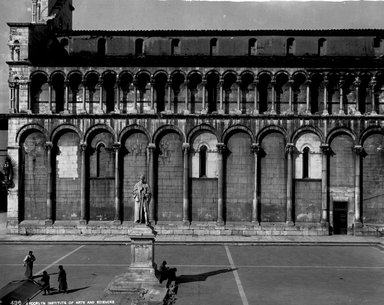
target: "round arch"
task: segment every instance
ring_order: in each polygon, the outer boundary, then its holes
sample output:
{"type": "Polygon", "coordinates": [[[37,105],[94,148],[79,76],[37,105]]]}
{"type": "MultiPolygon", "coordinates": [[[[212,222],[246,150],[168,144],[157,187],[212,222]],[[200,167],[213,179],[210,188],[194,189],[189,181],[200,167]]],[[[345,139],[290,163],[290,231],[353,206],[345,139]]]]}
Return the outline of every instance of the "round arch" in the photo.
{"type": "Polygon", "coordinates": [[[82,132],[75,126],[71,124],[63,124],[58,126],[51,132],[51,133],[49,138],[51,142],[55,142],[61,133],[65,131],[70,131],[68,130],[75,132],[79,137],[81,140],[83,137],[82,132]]]}
{"type": "Polygon", "coordinates": [[[122,143],[122,140],[126,137],[133,133],[138,132],[142,133],[146,135],[148,142],[149,140],[150,142],[151,136],[147,129],[140,125],[134,124],[133,125],[129,125],[123,128],[119,134],[118,137],[118,142],[122,143]]]}
{"type": "Polygon", "coordinates": [[[90,76],[88,75],[93,75],[91,74],[97,75],[98,78],[100,78],[100,73],[98,71],[94,70],[89,70],[91,71],[87,71],[84,75],[84,79],[88,79],[86,78],[90,76]]]}
{"type": "Polygon", "coordinates": [[[83,143],[88,143],[89,140],[94,133],[100,130],[103,131],[105,131],[111,134],[113,138],[113,141],[116,142],[116,134],[114,130],[109,126],[104,124],[97,124],[88,129],[84,135],[83,141],[85,142],[83,143]]]}
{"type": "Polygon", "coordinates": [[[222,72],[221,78],[224,78],[226,75],[231,74],[235,75],[237,79],[239,77],[238,73],[234,70],[226,70],[223,74],[222,72]]]}
{"type": "Polygon", "coordinates": [[[49,77],[48,73],[45,73],[47,72],[40,70],[39,70],[32,72],[30,75],[30,80],[32,80],[35,76],[40,75],[41,75],[45,76],[48,81],[49,77]]]}
{"type": "Polygon", "coordinates": [[[191,142],[194,137],[195,136],[201,132],[209,132],[216,136],[217,141],[218,141],[220,137],[216,129],[210,125],[206,124],[202,124],[192,128],[188,133],[187,138],[187,143],[193,144],[191,142]]]}
{"type": "Polygon", "coordinates": [[[41,125],[32,123],[33,124],[29,124],[25,125],[17,131],[15,141],[16,143],[20,144],[22,139],[30,133],[34,131],[38,131],[42,133],[45,137],[46,140],[49,139],[49,134],[47,130],[42,126],[41,125]]]}
{"type": "Polygon", "coordinates": [[[256,136],[256,143],[261,143],[264,137],[270,133],[273,132],[277,132],[283,135],[284,138],[287,144],[289,141],[289,137],[287,132],[286,129],[283,128],[279,126],[271,125],[273,126],[267,126],[260,130],[256,136]]]}
{"type": "Polygon", "coordinates": [[[228,140],[231,135],[237,132],[243,132],[247,133],[250,137],[252,143],[254,143],[254,135],[252,131],[247,127],[242,125],[235,125],[230,127],[224,131],[221,137],[221,143],[227,143],[228,140]]]}
{"type": "Polygon", "coordinates": [[[322,131],[319,128],[311,126],[303,126],[294,131],[290,138],[290,143],[295,143],[298,139],[303,133],[313,133],[317,135],[322,143],[324,142],[324,135],[322,131]]]}
{"type": "Polygon", "coordinates": [[[153,135],[152,140],[151,142],[154,143],[158,143],[158,142],[160,138],[164,133],[171,132],[176,132],[181,138],[183,143],[185,143],[185,140],[186,138],[183,132],[177,127],[173,125],[167,124],[169,125],[165,125],[157,129],[153,135]]]}
{"type": "Polygon", "coordinates": [[[64,71],[60,70],[56,70],[52,72],[49,77],[49,82],[52,82],[53,78],[57,75],[61,75],[65,81],[66,77],[66,73],[65,75],[64,71]]]}
{"type": "Polygon", "coordinates": [[[352,139],[354,143],[355,146],[356,144],[356,140],[357,138],[354,132],[347,128],[343,127],[341,128],[335,128],[329,132],[329,133],[326,138],[326,144],[331,144],[331,143],[336,136],[340,134],[345,134],[349,135],[352,139]]]}
{"type": "Polygon", "coordinates": [[[358,139],[358,143],[356,144],[363,145],[364,142],[370,135],[375,134],[379,134],[384,135],[384,132],[382,128],[377,126],[373,126],[366,128],[360,135],[358,139]]]}

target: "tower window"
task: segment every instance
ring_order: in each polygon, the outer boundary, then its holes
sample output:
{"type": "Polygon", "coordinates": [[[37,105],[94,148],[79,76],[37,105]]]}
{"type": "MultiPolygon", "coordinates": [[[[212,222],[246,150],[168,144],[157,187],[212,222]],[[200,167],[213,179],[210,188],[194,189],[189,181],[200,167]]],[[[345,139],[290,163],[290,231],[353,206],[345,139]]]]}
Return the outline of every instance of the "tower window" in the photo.
{"type": "Polygon", "coordinates": [[[178,39],[172,39],[171,46],[171,55],[180,55],[180,40],[178,39]]]}
{"type": "Polygon", "coordinates": [[[252,38],[252,39],[249,40],[248,50],[248,54],[249,56],[256,55],[257,55],[257,39],[252,38]]]}
{"type": "Polygon", "coordinates": [[[287,41],[286,50],[286,54],[289,55],[295,55],[295,39],[293,38],[288,38],[287,41]]]}
{"type": "Polygon", "coordinates": [[[199,177],[206,177],[207,158],[207,146],[203,145],[200,149],[199,160],[200,160],[199,165],[199,177]]]}
{"type": "Polygon", "coordinates": [[[218,55],[218,40],[216,38],[212,38],[210,41],[210,56],[213,56],[218,55]]]}
{"type": "Polygon", "coordinates": [[[98,54],[100,56],[105,56],[106,52],[106,40],[104,38],[100,38],[98,41],[97,55],[98,54]]]}
{"type": "Polygon", "coordinates": [[[138,56],[142,56],[144,53],[144,49],[143,51],[144,44],[143,39],[137,39],[135,42],[135,55],[138,56]]]}
{"type": "Polygon", "coordinates": [[[327,55],[327,43],[326,39],[322,38],[318,40],[318,55],[321,56],[327,55]]]}
{"type": "Polygon", "coordinates": [[[305,147],[303,151],[303,179],[305,178],[309,178],[309,157],[310,149],[307,147],[305,147]]]}

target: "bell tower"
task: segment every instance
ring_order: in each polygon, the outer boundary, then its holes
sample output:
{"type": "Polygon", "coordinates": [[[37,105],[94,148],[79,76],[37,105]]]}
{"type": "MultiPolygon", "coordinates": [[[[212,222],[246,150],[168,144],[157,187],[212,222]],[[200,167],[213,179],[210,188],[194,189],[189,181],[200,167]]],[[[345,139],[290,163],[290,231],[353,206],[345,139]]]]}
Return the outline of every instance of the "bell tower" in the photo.
{"type": "Polygon", "coordinates": [[[32,0],[32,24],[46,24],[52,26],[53,29],[64,30],[72,30],[72,13],[74,9],[72,5],[72,0],[32,0]]]}

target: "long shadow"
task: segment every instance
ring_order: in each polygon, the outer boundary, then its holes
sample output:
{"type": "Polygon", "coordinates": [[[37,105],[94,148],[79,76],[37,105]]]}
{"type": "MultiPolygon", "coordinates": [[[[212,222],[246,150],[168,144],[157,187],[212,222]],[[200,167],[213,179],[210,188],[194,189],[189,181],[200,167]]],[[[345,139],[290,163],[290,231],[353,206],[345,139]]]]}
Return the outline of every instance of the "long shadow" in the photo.
{"type": "MultiPolygon", "coordinates": [[[[83,287],[74,289],[68,289],[66,293],[68,294],[76,292],[82,290],[89,288],[91,286],[87,286],[83,287]]],[[[62,294],[62,292],[60,292],[56,289],[52,288],[50,290],[50,294],[53,295],[58,294],[62,294]]]]}
{"type": "Polygon", "coordinates": [[[237,268],[225,268],[227,269],[222,269],[214,271],[199,274],[191,275],[181,275],[176,277],[175,282],[176,285],[190,282],[203,281],[205,281],[208,277],[216,275],[223,273],[231,272],[237,270],[237,268]]]}

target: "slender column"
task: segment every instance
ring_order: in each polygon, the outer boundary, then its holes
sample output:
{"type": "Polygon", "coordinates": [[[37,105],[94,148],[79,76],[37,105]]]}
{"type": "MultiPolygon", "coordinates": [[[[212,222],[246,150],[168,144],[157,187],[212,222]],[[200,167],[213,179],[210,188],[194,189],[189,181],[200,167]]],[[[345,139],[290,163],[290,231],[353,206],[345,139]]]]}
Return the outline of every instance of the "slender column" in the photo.
{"type": "Polygon", "coordinates": [[[286,147],[287,159],[287,195],[286,218],[286,222],[289,226],[294,224],[292,210],[293,212],[293,158],[292,156],[295,151],[295,147],[293,143],[288,143],[286,147]]]}
{"type": "Polygon", "coordinates": [[[224,156],[226,149],[226,147],[224,143],[218,143],[217,146],[218,155],[217,153],[218,171],[218,205],[217,209],[218,211],[217,220],[217,224],[219,225],[223,225],[224,223],[224,156]]]}
{"type": "Polygon", "coordinates": [[[50,82],[48,82],[48,99],[49,109],[49,113],[52,113],[52,83],[50,82]]]}
{"type": "Polygon", "coordinates": [[[188,143],[183,143],[183,148],[182,146],[183,152],[183,220],[184,224],[188,224],[190,223],[190,219],[189,217],[190,213],[189,200],[189,154],[190,144],[188,143]]]}
{"type": "Polygon", "coordinates": [[[53,184],[52,157],[52,149],[53,145],[52,142],[46,142],[45,147],[46,147],[47,155],[47,192],[46,213],[46,217],[45,224],[48,225],[52,225],[53,221],[53,203],[52,205],[53,199],[53,184]]]}
{"type": "Polygon", "coordinates": [[[259,114],[258,101],[258,87],[257,89],[258,83],[260,81],[256,80],[253,82],[254,88],[254,110],[253,114],[255,115],[259,114]]]}
{"type": "Polygon", "coordinates": [[[272,114],[276,114],[275,105],[275,88],[276,82],[274,79],[271,83],[272,86],[271,91],[271,96],[272,100],[271,111],[270,113],[272,114]]]}
{"type": "Polygon", "coordinates": [[[83,111],[81,112],[86,113],[87,113],[86,106],[86,83],[84,80],[82,83],[82,93],[83,107],[83,111]]]}
{"type": "Polygon", "coordinates": [[[134,97],[133,104],[133,109],[129,111],[132,113],[136,113],[138,112],[137,109],[137,90],[138,84],[136,79],[135,82],[134,80],[132,84],[133,86],[134,97]]]}
{"type": "Polygon", "coordinates": [[[293,80],[289,80],[288,82],[289,90],[289,113],[293,114],[291,113],[295,112],[293,110],[293,103],[292,105],[293,97],[293,88],[292,88],[294,84],[294,81],[293,80]]]}
{"type": "Polygon", "coordinates": [[[207,113],[206,106],[205,96],[206,94],[206,81],[202,81],[202,109],[201,113],[207,113]]]}
{"type": "Polygon", "coordinates": [[[64,108],[64,113],[69,113],[69,82],[67,81],[64,82],[65,89],[65,93],[64,108]]]}
{"type": "Polygon", "coordinates": [[[115,113],[120,113],[120,98],[121,90],[119,81],[117,81],[116,84],[116,101],[115,110],[114,108],[115,113]]]}
{"type": "Polygon", "coordinates": [[[100,80],[99,85],[100,90],[99,95],[99,110],[100,108],[99,112],[101,113],[104,113],[103,98],[103,80],[100,80]]]}
{"type": "Polygon", "coordinates": [[[189,96],[188,83],[189,83],[187,79],[184,84],[185,84],[185,105],[184,114],[188,114],[190,113],[189,106],[189,96]]]}
{"type": "Polygon", "coordinates": [[[41,21],[41,5],[39,1],[37,4],[37,22],[41,21]]]}
{"type": "Polygon", "coordinates": [[[18,83],[20,82],[16,83],[15,92],[15,112],[19,112],[20,110],[20,83],[18,83]]]}
{"type": "Polygon", "coordinates": [[[80,184],[81,182],[80,189],[80,204],[81,208],[80,213],[81,213],[80,218],[80,222],[81,224],[85,224],[87,220],[86,209],[86,184],[87,186],[86,178],[87,180],[86,173],[86,150],[87,146],[85,143],[81,143],[80,145],[81,159],[81,179],[80,184]]]}
{"type": "Polygon", "coordinates": [[[253,195],[252,216],[252,223],[260,223],[260,216],[258,212],[259,210],[259,201],[258,192],[259,194],[258,185],[259,184],[258,177],[258,170],[259,172],[258,166],[259,160],[259,156],[262,151],[262,150],[261,146],[257,143],[253,143],[251,146],[251,151],[253,152],[254,156],[254,163],[255,161],[254,168],[254,190],[253,195]]]}
{"type": "Polygon", "coordinates": [[[355,228],[360,226],[362,225],[361,218],[361,181],[360,177],[361,173],[360,174],[361,164],[361,158],[366,156],[366,153],[361,145],[357,145],[353,148],[355,155],[355,204],[355,209],[354,224],[355,228]]]}
{"type": "Polygon", "coordinates": [[[30,113],[31,111],[31,83],[29,82],[27,82],[27,94],[28,92],[27,97],[27,113],[30,113]]]}
{"type": "Polygon", "coordinates": [[[173,84],[169,81],[168,83],[167,81],[167,90],[168,106],[168,113],[171,113],[172,112],[171,97],[171,84],[173,84]]]}
{"type": "Polygon", "coordinates": [[[37,0],[32,0],[32,23],[36,23],[37,19],[37,0]]]}
{"type": "Polygon", "coordinates": [[[240,113],[241,113],[241,108],[240,104],[241,98],[241,80],[238,80],[237,83],[237,112],[240,113]]]}
{"type": "Polygon", "coordinates": [[[10,113],[14,113],[15,111],[15,83],[13,82],[9,82],[10,92],[10,98],[9,111],[10,113]]]}
{"type": "Polygon", "coordinates": [[[322,176],[321,195],[322,193],[321,200],[322,201],[321,208],[322,209],[321,216],[321,224],[325,225],[326,224],[328,223],[328,162],[329,158],[328,158],[331,152],[330,146],[327,144],[322,144],[320,147],[322,151],[322,176]]]}
{"type": "Polygon", "coordinates": [[[371,82],[370,80],[371,93],[371,97],[372,109],[370,114],[373,115],[377,115],[377,112],[375,110],[375,88],[377,81],[376,82],[376,77],[372,77],[371,82]]]}
{"type": "Polygon", "coordinates": [[[114,223],[117,224],[121,224],[121,214],[120,193],[120,184],[119,163],[119,150],[121,146],[122,145],[118,142],[117,142],[112,145],[112,147],[115,153],[115,183],[114,187],[115,199],[115,208],[114,223]]]}
{"type": "Polygon", "coordinates": [[[343,87],[345,82],[342,77],[339,81],[339,93],[340,97],[339,112],[340,115],[345,114],[344,110],[343,109],[343,97],[344,99],[343,87]]]}
{"type": "Polygon", "coordinates": [[[310,105],[310,86],[311,82],[312,81],[308,80],[306,82],[306,108],[305,113],[307,114],[311,114],[310,105]]]}
{"type": "Polygon", "coordinates": [[[154,106],[154,86],[155,82],[153,81],[151,81],[150,84],[150,111],[151,113],[155,113],[154,106]]]}
{"type": "Polygon", "coordinates": [[[223,83],[225,82],[221,81],[219,83],[220,100],[219,103],[219,108],[218,113],[220,114],[224,114],[223,103],[223,97],[224,99],[223,92],[223,83]]]}
{"type": "Polygon", "coordinates": [[[323,111],[322,115],[328,115],[329,113],[327,107],[327,94],[328,96],[327,88],[328,84],[328,80],[325,76],[325,78],[323,82],[323,111]]]}
{"type": "Polygon", "coordinates": [[[152,196],[149,214],[150,212],[150,222],[154,222],[155,218],[156,198],[153,193],[155,188],[155,167],[154,152],[156,147],[154,143],[149,143],[148,145],[149,167],[148,175],[149,181],[149,185],[152,190],[152,196]]]}
{"type": "Polygon", "coordinates": [[[361,84],[359,77],[356,77],[353,83],[353,84],[355,88],[355,95],[356,99],[355,104],[355,110],[354,115],[361,115],[361,112],[359,110],[359,88],[361,84]]]}

